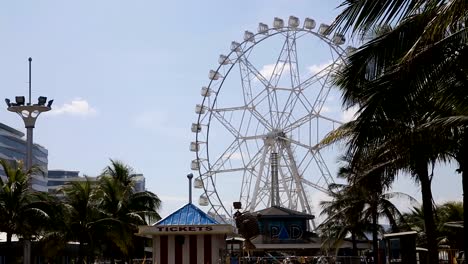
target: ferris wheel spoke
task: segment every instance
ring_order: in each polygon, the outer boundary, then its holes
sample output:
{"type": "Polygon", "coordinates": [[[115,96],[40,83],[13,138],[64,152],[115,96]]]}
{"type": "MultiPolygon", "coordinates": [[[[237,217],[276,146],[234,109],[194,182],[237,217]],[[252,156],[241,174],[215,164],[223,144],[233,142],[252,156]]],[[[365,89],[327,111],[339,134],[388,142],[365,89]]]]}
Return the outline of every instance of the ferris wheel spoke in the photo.
{"type": "Polygon", "coordinates": [[[322,119],[333,124],[341,125],[342,123],[341,121],[318,114],[314,112],[310,112],[310,113],[300,118],[286,127],[283,131],[287,133],[292,131],[300,127],[316,118],[322,119]]]}
{"type": "Polygon", "coordinates": [[[288,175],[284,172],[283,167],[284,166],[279,166],[279,174],[281,175],[283,186],[284,189],[287,197],[288,207],[289,208],[295,210],[297,210],[297,204],[295,194],[293,197],[291,188],[292,187],[291,178],[290,176],[288,180],[288,175]]]}
{"type": "Polygon", "coordinates": [[[227,120],[225,118],[222,114],[221,116],[221,112],[212,111],[212,115],[218,120],[220,124],[224,126],[235,138],[239,138],[242,137],[241,133],[227,120]]]}
{"type": "Polygon", "coordinates": [[[228,160],[228,158],[234,155],[235,152],[239,150],[239,144],[237,144],[238,139],[235,139],[226,149],[219,157],[214,163],[208,163],[208,168],[206,168],[209,173],[212,174],[212,172],[217,171],[222,169],[225,164],[228,160]]]}
{"type": "Polygon", "coordinates": [[[299,62],[297,54],[296,37],[297,32],[294,32],[292,38],[288,38],[287,46],[288,50],[288,57],[290,76],[291,89],[282,111],[279,118],[279,123],[284,127],[287,123],[299,99],[302,92],[299,87],[301,82],[300,79],[299,66],[299,62]]]}
{"type": "MultiPolygon", "coordinates": [[[[321,186],[324,188],[328,189],[328,186],[332,183],[334,182],[330,172],[320,152],[321,151],[316,151],[313,156],[315,161],[316,161],[317,166],[319,169],[322,175],[323,176],[319,179],[321,180],[322,178],[324,181],[321,186]]],[[[319,182],[317,182],[317,185],[319,185],[319,182]]]]}
{"type": "Polygon", "coordinates": [[[262,148],[262,154],[260,160],[260,162],[259,171],[257,175],[255,184],[254,189],[252,193],[252,200],[249,206],[248,204],[247,207],[250,207],[250,211],[254,211],[257,205],[257,199],[259,196],[260,184],[264,175],[264,170],[266,161],[266,157],[269,150],[269,146],[264,145],[262,148]]]}
{"type": "Polygon", "coordinates": [[[282,49],[277,59],[270,76],[269,81],[270,86],[267,87],[269,96],[268,101],[270,105],[270,111],[272,118],[274,121],[273,126],[278,127],[280,123],[280,113],[281,115],[280,108],[278,98],[278,89],[282,89],[278,85],[284,72],[290,70],[289,57],[289,47],[288,43],[289,43],[290,34],[286,34],[282,49]]]}
{"type": "MultiPolygon", "coordinates": [[[[254,77],[263,84],[264,87],[269,87],[271,83],[267,79],[248,59],[245,55],[244,53],[241,54],[243,55],[238,57],[239,65],[241,67],[241,71],[245,72],[245,76],[250,76],[251,75],[254,77]]],[[[251,78],[247,79],[251,80],[251,78]]]]}
{"type": "Polygon", "coordinates": [[[292,149],[291,149],[289,144],[282,144],[282,148],[286,151],[286,157],[285,162],[286,160],[289,164],[288,168],[291,172],[295,186],[295,190],[298,196],[301,207],[309,213],[312,213],[310,205],[306,195],[305,192],[304,188],[302,184],[302,177],[298,169],[294,156],[292,149]]]}
{"type": "Polygon", "coordinates": [[[333,62],[314,73],[308,78],[301,82],[297,87],[303,90],[307,89],[314,84],[318,82],[326,80],[327,78],[336,66],[336,64],[337,63],[333,62]]]}
{"type": "MultiPolygon", "coordinates": [[[[265,96],[268,100],[269,108],[271,109],[272,100],[271,99],[271,95],[272,91],[269,90],[269,87],[272,87],[271,82],[271,77],[269,81],[249,60],[245,53],[241,51],[241,56],[238,57],[239,65],[241,74],[241,78],[244,95],[244,98],[246,105],[254,105],[259,103],[263,100],[255,101],[260,98],[261,100],[263,92],[267,94],[265,96]],[[263,85],[263,89],[256,94],[254,94],[252,87],[252,78],[250,78],[251,75],[255,77],[263,85]]],[[[274,122],[273,120],[273,116],[270,111],[269,116],[269,127],[272,127],[274,122]]]]}

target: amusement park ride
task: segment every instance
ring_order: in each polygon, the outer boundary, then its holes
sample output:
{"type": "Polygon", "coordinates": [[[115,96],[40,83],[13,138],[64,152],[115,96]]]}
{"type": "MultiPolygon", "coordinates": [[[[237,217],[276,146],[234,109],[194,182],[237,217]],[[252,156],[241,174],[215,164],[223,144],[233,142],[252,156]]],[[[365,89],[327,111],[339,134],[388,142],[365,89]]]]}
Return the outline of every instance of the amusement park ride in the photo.
{"type": "MultiPolygon", "coordinates": [[[[313,215],[313,193],[318,192],[327,193],[328,185],[334,181],[327,164],[323,149],[320,143],[324,136],[341,124],[339,118],[333,115],[326,105],[327,100],[333,87],[333,76],[345,62],[347,54],[356,50],[350,46],[343,48],[345,37],[339,33],[331,36],[328,24],[321,24],[316,28],[316,21],[307,17],[302,23],[297,17],[290,16],[287,22],[275,17],[272,27],[259,23],[257,33],[245,31],[242,42],[232,41],[228,54],[219,56],[217,69],[208,71],[209,83],[201,89],[202,101],[194,107],[199,119],[190,127],[196,138],[190,144],[190,151],[194,152],[195,158],[191,163],[191,169],[196,172],[194,187],[202,190],[198,205],[209,206],[208,213],[225,222],[234,217],[227,193],[239,192],[234,201],[240,201],[245,211],[253,212],[275,206],[313,215]]],[[[313,229],[316,223],[312,220],[313,229]]]]}

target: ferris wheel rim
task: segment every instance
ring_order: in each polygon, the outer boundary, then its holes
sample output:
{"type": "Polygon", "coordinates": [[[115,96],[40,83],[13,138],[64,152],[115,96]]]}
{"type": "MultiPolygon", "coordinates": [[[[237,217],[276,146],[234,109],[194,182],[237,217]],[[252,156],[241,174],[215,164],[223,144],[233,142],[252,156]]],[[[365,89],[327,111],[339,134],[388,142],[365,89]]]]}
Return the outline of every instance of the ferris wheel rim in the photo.
{"type": "MultiPolygon", "coordinates": [[[[336,45],[331,39],[326,36],[308,29],[285,26],[281,28],[268,28],[267,32],[258,32],[253,35],[253,42],[249,39],[243,41],[239,43],[239,47],[245,45],[247,47],[240,52],[233,49],[225,56],[228,60],[233,54],[237,54],[235,59],[228,68],[219,84],[217,85],[218,89],[213,93],[216,95],[211,105],[215,105],[217,101],[220,92],[224,85],[226,78],[231,72],[235,65],[239,63],[240,58],[259,44],[272,37],[287,32],[310,34],[327,44],[339,56],[332,62],[334,63],[339,60],[344,62],[343,55],[345,51],[340,45],[336,45]],[[263,36],[259,40],[256,39],[257,36],[263,36]]],[[[210,181],[213,190],[208,190],[204,183],[203,185],[204,193],[206,194],[212,209],[219,215],[223,212],[227,215],[231,215],[221,200],[212,175],[206,175],[205,178],[210,181]],[[218,204],[214,205],[212,199],[218,200],[218,204]],[[219,208],[215,208],[216,205],[219,208]]],[[[205,136],[206,140],[204,143],[206,146],[206,160],[208,160],[208,165],[209,169],[205,174],[211,171],[209,145],[210,127],[214,113],[210,112],[206,125],[202,125],[206,128],[205,136]]],[[[219,71],[226,65],[220,64],[213,73],[217,74],[221,72],[219,71]]],[[[203,174],[201,165],[198,169],[198,178],[202,178],[203,174]]],[[[200,142],[200,131],[197,131],[195,138],[196,142],[200,142]]],[[[202,114],[199,114],[197,120],[197,124],[201,126],[202,114]]],[[[206,88],[211,89],[214,82],[212,78],[206,88]]],[[[201,160],[200,152],[196,150],[196,159],[201,160]]],[[[207,96],[203,97],[201,106],[204,107],[207,96]]]]}

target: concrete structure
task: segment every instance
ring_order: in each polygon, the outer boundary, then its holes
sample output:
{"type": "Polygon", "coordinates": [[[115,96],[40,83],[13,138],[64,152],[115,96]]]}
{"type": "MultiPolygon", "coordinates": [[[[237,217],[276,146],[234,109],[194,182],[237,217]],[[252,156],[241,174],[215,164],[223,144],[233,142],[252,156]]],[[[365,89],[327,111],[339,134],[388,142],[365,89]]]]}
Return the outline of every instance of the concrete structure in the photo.
{"type": "MultiPolygon", "coordinates": [[[[18,160],[22,160],[25,167],[26,157],[27,142],[24,138],[25,134],[13,128],[2,123],[0,123],[0,159],[11,161],[18,160]]],[[[39,166],[44,173],[43,175],[33,175],[32,180],[32,189],[39,191],[47,191],[47,177],[48,155],[47,149],[38,144],[34,144],[32,152],[33,156],[31,164],[39,166]]],[[[0,168],[0,176],[3,177],[5,176],[3,169],[0,168]]]]}
{"type": "Polygon", "coordinates": [[[191,203],[189,203],[152,226],[139,226],[139,235],[151,237],[153,241],[153,264],[190,264],[205,263],[210,264],[219,263],[218,261],[223,258],[226,251],[226,244],[225,237],[233,232],[233,226],[225,224],[220,224],[216,221],[191,203]]]}

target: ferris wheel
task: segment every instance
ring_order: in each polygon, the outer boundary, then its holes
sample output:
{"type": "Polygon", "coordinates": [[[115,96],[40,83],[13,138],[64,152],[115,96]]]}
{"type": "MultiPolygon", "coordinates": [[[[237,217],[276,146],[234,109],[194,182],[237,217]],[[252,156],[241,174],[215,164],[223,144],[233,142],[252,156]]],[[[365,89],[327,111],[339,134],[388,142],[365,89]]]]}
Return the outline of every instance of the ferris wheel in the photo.
{"type": "Polygon", "coordinates": [[[260,23],[257,34],[246,30],[242,42],[232,41],[228,54],[219,56],[217,69],[208,71],[209,83],[201,89],[202,101],[194,107],[199,119],[190,126],[196,140],[190,143],[190,149],[196,156],[191,163],[191,169],[197,172],[194,187],[203,190],[199,199],[199,205],[209,206],[209,213],[227,220],[232,216],[232,201],[240,201],[244,209],[251,212],[272,206],[279,206],[297,211],[313,214],[313,192],[327,192],[328,185],[334,181],[319,143],[324,136],[341,124],[340,120],[330,112],[326,104],[333,86],[333,76],[345,60],[345,54],[354,48],[341,48],[345,41],[344,35],[330,35],[329,25],[322,24],[315,31],[316,21],[306,17],[302,26],[298,18],[290,15],[287,26],[281,18],[274,18],[273,27],[260,23]]]}

